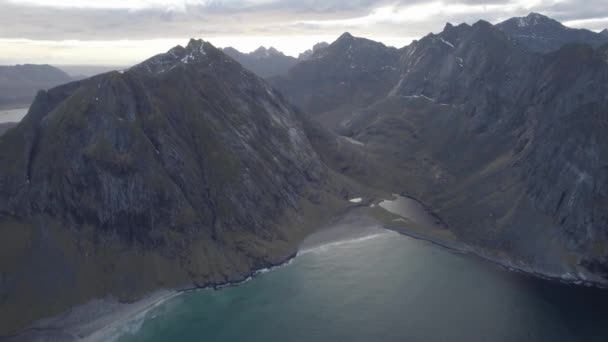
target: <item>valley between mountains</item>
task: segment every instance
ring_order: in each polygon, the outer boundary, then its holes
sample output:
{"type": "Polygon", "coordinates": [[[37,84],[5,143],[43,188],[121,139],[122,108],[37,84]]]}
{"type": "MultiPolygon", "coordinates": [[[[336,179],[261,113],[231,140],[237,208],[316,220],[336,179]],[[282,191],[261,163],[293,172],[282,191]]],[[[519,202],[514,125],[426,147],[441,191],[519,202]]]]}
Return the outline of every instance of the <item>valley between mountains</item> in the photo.
{"type": "Polygon", "coordinates": [[[345,33],[332,44],[320,44],[297,60],[271,49],[245,55],[195,39],[126,70],[107,73],[39,92],[24,119],[13,128],[0,126],[0,305],[0,336],[18,332],[39,319],[56,315],[92,299],[111,295],[125,302],[133,301],[155,290],[213,286],[243,280],[258,269],[282,263],[294,255],[300,242],[318,227],[351,210],[359,210],[398,231],[470,251],[508,267],[570,282],[608,286],[608,119],[608,35],[568,28],[549,18],[535,13],[494,25],[482,20],[472,25],[447,25],[440,33],[428,35],[400,49],[345,33]],[[369,206],[394,193],[415,198],[434,214],[442,229],[396,223],[393,216],[369,206]],[[264,58],[272,58],[279,71],[263,65],[264,58]]]}

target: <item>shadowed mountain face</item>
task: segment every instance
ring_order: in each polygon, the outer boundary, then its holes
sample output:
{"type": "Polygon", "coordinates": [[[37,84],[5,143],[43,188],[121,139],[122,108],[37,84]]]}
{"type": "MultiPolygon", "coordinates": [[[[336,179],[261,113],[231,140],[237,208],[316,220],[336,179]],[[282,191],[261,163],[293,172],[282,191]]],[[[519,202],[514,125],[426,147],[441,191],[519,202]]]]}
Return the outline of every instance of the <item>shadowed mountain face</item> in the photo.
{"type": "Polygon", "coordinates": [[[316,218],[316,203],[330,211],[321,191],[328,173],[311,145],[296,112],[270,86],[209,43],[194,40],[186,47],[178,47],[148,60],[123,73],[113,72],[39,93],[24,121],[0,137],[0,249],[4,252],[0,272],[0,331],[7,332],[23,326],[36,318],[58,313],[72,305],[110,293],[124,300],[131,300],[147,291],[161,287],[202,286],[244,279],[255,269],[282,262],[294,252],[295,246],[310,228],[307,224],[316,218]],[[31,284],[45,284],[33,289],[31,284]]]}
{"type": "Polygon", "coordinates": [[[397,80],[399,75],[397,65],[399,58],[399,53],[397,49],[387,47],[380,43],[365,39],[353,37],[350,33],[346,33],[329,46],[318,50],[310,59],[299,63],[290,70],[287,76],[274,78],[270,81],[286,95],[289,100],[306,112],[313,114],[322,122],[330,127],[339,122],[354,109],[370,104],[380,95],[386,93],[397,80]]]}
{"type": "MultiPolygon", "coordinates": [[[[462,239],[471,243],[478,253],[521,269],[567,279],[608,283],[608,217],[604,212],[608,197],[608,180],[605,176],[605,166],[608,161],[608,141],[604,133],[605,115],[608,104],[608,60],[606,47],[594,49],[587,45],[567,45],[552,54],[540,55],[531,52],[493,25],[482,21],[472,25],[446,26],[442,33],[429,35],[399,51],[398,70],[377,81],[382,87],[368,88],[369,99],[359,102],[356,90],[345,96],[334,96],[332,106],[316,106],[311,96],[322,96],[313,89],[306,92],[304,84],[337,86],[337,80],[361,77],[357,69],[341,68],[341,74],[330,79],[322,72],[297,73],[302,68],[311,68],[310,62],[302,62],[290,71],[290,79],[279,80],[274,83],[292,99],[329,127],[364,144],[361,149],[374,158],[375,167],[361,168],[359,160],[340,167],[343,172],[369,185],[413,195],[429,205],[462,239]],[[349,108],[341,113],[340,121],[334,120],[331,108],[349,108]]],[[[348,55],[348,44],[338,41],[327,49],[337,56],[348,55]]],[[[330,70],[333,65],[319,57],[313,70],[330,70]]],[[[375,45],[379,55],[393,55],[394,50],[375,45]]],[[[328,86],[327,94],[341,94],[328,86]]]]}
{"type": "Polygon", "coordinates": [[[534,52],[545,53],[555,51],[565,44],[574,43],[584,43],[596,47],[603,44],[608,43],[608,36],[604,33],[598,33],[584,29],[575,29],[567,27],[557,21],[537,13],[532,13],[525,17],[520,17],[512,18],[504,22],[497,24],[496,27],[511,37],[515,41],[523,46],[530,51],[534,52]]]}
{"type": "Polygon", "coordinates": [[[7,66],[0,66],[0,108],[23,107],[29,106],[38,91],[50,88],[71,81],[71,77],[59,69],[48,65],[27,65],[7,66]]]}
{"type": "Polygon", "coordinates": [[[289,69],[297,63],[297,59],[285,55],[281,52],[273,48],[266,49],[265,47],[261,47],[250,53],[242,53],[231,47],[223,49],[223,52],[232,57],[247,69],[264,78],[286,74],[289,69]]]}

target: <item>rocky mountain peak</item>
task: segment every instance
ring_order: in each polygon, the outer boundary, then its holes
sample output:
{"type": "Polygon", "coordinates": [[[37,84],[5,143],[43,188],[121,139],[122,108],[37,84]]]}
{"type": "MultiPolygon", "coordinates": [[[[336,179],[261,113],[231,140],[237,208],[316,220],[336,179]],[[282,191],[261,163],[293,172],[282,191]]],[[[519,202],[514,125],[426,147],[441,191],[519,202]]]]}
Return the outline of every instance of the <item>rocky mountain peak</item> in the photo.
{"type": "Polygon", "coordinates": [[[541,14],[532,12],[528,15],[524,17],[514,17],[496,25],[500,28],[504,30],[513,30],[521,32],[530,32],[530,30],[563,30],[568,28],[563,25],[559,22],[553,19],[541,14]]]}
{"type": "Polygon", "coordinates": [[[216,58],[221,57],[222,53],[210,43],[202,40],[191,39],[186,47],[178,46],[171,49],[166,53],[159,54],[131,68],[131,70],[138,71],[146,71],[153,74],[161,74],[174,69],[181,65],[206,63],[209,64],[216,58]]]}
{"type": "Polygon", "coordinates": [[[285,56],[284,54],[273,47],[267,48],[263,47],[265,46],[260,46],[260,47],[251,53],[250,52],[250,56],[261,59],[266,58],[268,58],[274,56],[285,56]]]}
{"type": "Polygon", "coordinates": [[[605,29],[599,33],[601,35],[605,37],[608,37],[608,29],[605,29]]]}
{"type": "Polygon", "coordinates": [[[339,41],[349,41],[354,39],[355,37],[351,34],[349,32],[345,32],[336,40],[339,41]]]}
{"type": "Polygon", "coordinates": [[[523,27],[543,25],[552,25],[560,27],[563,27],[563,25],[557,21],[546,16],[538,13],[533,12],[525,17],[516,18],[516,21],[519,27],[523,27]]]}
{"type": "Polygon", "coordinates": [[[538,13],[530,13],[528,16],[512,18],[496,25],[498,29],[504,32],[513,40],[517,42],[528,50],[532,52],[546,53],[556,51],[565,44],[576,43],[582,43],[591,45],[596,47],[604,43],[608,42],[608,34],[605,35],[583,29],[577,29],[566,27],[558,21],[538,13]]]}

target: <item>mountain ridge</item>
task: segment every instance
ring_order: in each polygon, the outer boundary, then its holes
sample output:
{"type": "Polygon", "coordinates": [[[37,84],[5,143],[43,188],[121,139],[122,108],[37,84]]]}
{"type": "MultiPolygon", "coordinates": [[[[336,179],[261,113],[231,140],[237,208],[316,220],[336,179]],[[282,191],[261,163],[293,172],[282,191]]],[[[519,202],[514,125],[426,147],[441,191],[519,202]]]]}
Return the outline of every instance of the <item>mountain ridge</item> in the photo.
{"type": "MultiPolygon", "coordinates": [[[[429,35],[398,51],[399,59],[391,76],[383,79],[387,86],[364,102],[360,102],[342,112],[338,120],[332,121],[333,111],[308,105],[296,97],[310,91],[305,84],[323,84],[326,73],[307,72],[298,78],[275,81],[275,86],[329,128],[364,144],[366,152],[375,156],[374,162],[382,166],[382,180],[354,167],[343,166],[344,173],[368,185],[413,196],[429,206],[462,240],[471,244],[478,254],[513,268],[572,281],[606,284],[608,273],[603,270],[608,260],[608,234],[600,208],[604,203],[606,183],[600,175],[608,144],[601,134],[601,109],[608,106],[605,89],[608,69],[604,48],[594,48],[584,43],[565,44],[556,51],[545,54],[535,53],[497,27],[483,20],[471,25],[447,25],[441,33],[429,35]],[[584,154],[575,152],[581,145],[590,149],[584,154]]],[[[334,80],[358,76],[355,70],[344,69],[334,80]]],[[[348,51],[347,36],[331,45],[341,47],[342,54],[348,51]]],[[[328,63],[319,70],[330,69],[328,63]]]]}
{"type": "Polygon", "coordinates": [[[586,43],[591,45],[597,47],[608,42],[607,35],[584,29],[576,29],[567,27],[555,20],[539,13],[530,13],[528,16],[512,18],[496,25],[499,29],[508,34],[516,41],[524,46],[532,52],[546,53],[558,50],[562,46],[569,43],[586,43]]]}
{"type": "Polygon", "coordinates": [[[223,51],[228,55],[240,63],[246,68],[252,71],[261,77],[266,78],[285,74],[289,68],[297,63],[297,59],[291,56],[287,56],[273,47],[267,48],[261,46],[253,52],[247,53],[243,53],[231,47],[224,48],[223,51]]]}

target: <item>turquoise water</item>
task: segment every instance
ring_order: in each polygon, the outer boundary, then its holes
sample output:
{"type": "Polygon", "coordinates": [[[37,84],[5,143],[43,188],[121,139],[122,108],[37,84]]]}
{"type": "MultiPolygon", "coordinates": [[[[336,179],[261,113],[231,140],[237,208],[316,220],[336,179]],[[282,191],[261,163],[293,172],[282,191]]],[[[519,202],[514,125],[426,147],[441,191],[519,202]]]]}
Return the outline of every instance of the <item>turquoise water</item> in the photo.
{"type": "Polygon", "coordinates": [[[147,313],[143,321],[126,323],[120,341],[426,341],[481,341],[608,341],[608,292],[548,282],[506,271],[472,257],[454,253],[431,244],[386,231],[349,242],[341,242],[305,250],[289,265],[261,275],[243,285],[216,290],[203,290],[182,294],[147,313]]]}

